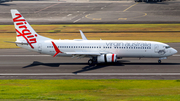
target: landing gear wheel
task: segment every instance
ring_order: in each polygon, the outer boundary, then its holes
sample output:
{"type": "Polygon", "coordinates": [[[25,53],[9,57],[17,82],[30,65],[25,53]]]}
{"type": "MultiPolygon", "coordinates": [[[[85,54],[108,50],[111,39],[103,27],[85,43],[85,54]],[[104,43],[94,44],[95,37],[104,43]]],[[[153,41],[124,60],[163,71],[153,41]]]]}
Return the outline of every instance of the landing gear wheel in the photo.
{"type": "Polygon", "coordinates": [[[93,59],[89,59],[91,60],[88,60],[88,65],[93,66],[96,64],[94,63],[93,59]]]}
{"type": "Polygon", "coordinates": [[[161,60],[158,60],[158,63],[161,63],[161,60]]]}

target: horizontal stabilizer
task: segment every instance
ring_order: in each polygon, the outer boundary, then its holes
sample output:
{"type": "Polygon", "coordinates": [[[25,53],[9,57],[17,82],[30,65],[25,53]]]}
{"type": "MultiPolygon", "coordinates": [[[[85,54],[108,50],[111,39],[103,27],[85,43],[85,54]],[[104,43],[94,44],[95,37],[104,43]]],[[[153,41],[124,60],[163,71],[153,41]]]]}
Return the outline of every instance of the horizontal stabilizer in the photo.
{"type": "Polygon", "coordinates": [[[25,45],[29,45],[29,43],[17,42],[4,41],[4,42],[11,43],[20,44],[25,45]]]}

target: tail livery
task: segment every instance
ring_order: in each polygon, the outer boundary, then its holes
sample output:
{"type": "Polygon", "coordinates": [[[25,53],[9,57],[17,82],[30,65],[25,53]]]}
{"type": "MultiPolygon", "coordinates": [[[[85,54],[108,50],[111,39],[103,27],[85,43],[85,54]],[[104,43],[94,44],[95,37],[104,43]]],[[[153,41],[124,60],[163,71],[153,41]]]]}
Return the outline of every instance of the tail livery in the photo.
{"type": "Polygon", "coordinates": [[[35,44],[39,41],[44,40],[48,40],[49,38],[44,37],[37,34],[34,30],[25,19],[16,9],[12,9],[11,12],[15,28],[17,35],[16,40],[17,38],[16,43],[20,43],[24,44],[26,43],[33,49],[34,49],[34,45],[32,44],[35,44]]]}

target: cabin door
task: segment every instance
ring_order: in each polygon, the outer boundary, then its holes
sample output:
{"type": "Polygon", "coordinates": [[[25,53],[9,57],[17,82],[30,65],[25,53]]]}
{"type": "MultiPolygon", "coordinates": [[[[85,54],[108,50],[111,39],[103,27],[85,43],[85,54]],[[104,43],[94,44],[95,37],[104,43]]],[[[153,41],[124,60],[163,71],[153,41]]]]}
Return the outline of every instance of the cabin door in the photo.
{"type": "Polygon", "coordinates": [[[154,47],[154,52],[157,53],[158,53],[159,49],[159,47],[156,43],[154,47]]]}

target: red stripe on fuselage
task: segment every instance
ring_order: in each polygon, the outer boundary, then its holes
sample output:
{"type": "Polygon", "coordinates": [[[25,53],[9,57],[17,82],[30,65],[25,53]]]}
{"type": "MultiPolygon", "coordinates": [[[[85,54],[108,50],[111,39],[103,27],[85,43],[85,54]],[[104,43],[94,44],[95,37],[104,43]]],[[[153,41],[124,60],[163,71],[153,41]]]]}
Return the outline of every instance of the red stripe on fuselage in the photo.
{"type": "Polygon", "coordinates": [[[112,62],[114,62],[114,54],[112,54],[112,62]]]}

